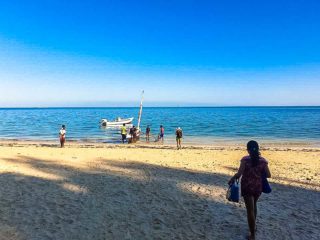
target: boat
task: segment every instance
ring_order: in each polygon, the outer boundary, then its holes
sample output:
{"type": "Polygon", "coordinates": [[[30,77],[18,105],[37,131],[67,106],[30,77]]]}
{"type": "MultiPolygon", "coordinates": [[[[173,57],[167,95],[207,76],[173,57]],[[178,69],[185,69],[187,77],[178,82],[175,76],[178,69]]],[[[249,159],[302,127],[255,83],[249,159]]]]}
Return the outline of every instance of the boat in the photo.
{"type": "Polygon", "coordinates": [[[101,119],[100,123],[101,123],[102,126],[115,126],[113,127],[122,126],[124,124],[131,124],[134,118],[133,117],[129,118],[127,118],[123,119],[119,117],[117,118],[113,121],[109,121],[106,119],[101,119]]]}
{"type": "Polygon", "coordinates": [[[127,139],[128,143],[133,143],[139,140],[141,132],[140,126],[142,113],[143,103],[143,99],[144,91],[142,91],[140,105],[138,116],[138,120],[137,127],[135,127],[132,125],[133,117],[123,119],[119,117],[117,118],[113,121],[109,121],[106,119],[101,119],[100,122],[101,126],[107,128],[113,128],[117,129],[121,127],[124,124],[128,125],[125,127],[129,128],[127,127],[131,128],[134,127],[135,131],[134,135],[132,136],[131,137],[129,130],[127,134],[127,139]],[[131,138],[133,137],[134,139],[131,138]]]}

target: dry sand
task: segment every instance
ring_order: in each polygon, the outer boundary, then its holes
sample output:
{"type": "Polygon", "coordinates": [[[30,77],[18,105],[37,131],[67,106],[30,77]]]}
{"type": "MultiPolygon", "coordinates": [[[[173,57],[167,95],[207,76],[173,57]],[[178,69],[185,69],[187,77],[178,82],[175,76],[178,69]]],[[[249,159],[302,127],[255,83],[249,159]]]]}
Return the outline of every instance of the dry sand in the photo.
{"type": "MultiPolygon", "coordinates": [[[[244,203],[229,203],[225,198],[228,180],[238,167],[239,159],[246,153],[242,147],[190,148],[177,151],[171,147],[147,146],[122,146],[93,144],[89,145],[73,144],[62,149],[46,144],[29,144],[17,142],[12,144],[0,143],[0,240],[33,239],[41,240],[52,239],[65,240],[98,239],[245,239],[248,232],[244,203]]],[[[277,149],[266,149],[261,152],[269,161],[269,165],[273,175],[271,182],[273,190],[271,194],[261,196],[259,204],[258,227],[257,239],[320,239],[320,149],[312,148],[288,148],[282,147],[277,149]]]]}

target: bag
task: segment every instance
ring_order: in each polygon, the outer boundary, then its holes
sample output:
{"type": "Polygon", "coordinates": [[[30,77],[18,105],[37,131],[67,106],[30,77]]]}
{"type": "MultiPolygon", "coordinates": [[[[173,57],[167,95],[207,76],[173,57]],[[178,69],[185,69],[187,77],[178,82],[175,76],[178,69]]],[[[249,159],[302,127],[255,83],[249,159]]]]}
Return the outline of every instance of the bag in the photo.
{"type": "Polygon", "coordinates": [[[239,189],[239,180],[236,180],[233,184],[229,186],[229,189],[228,189],[226,198],[230,201],[235,202],[239,202],[240,198],[239,189]]]}
{"type": "Polygon", "coordinates": [[[270,194],[272,190],[270,185],[265,175],[265,173],[262,177],[262,192],[268,194],[269,192],[270,194]]]}

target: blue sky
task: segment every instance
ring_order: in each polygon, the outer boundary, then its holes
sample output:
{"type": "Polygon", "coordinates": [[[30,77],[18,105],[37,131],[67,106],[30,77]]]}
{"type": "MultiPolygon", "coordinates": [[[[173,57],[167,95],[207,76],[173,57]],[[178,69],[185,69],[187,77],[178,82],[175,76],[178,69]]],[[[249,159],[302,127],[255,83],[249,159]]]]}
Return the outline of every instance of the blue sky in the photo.
{"type": "Polygon", "coordinates": [[[13,0],[0,2],[0,106],[7,107],[18,106],[135,106],[139,99],[141,89],[145,90],[146,106],[188,106],[279,105],[320,105],[320,4],[318,0],[302,1],[298,0],[242,1],[92,1],[44,1],[20,1],[13,0]]]}

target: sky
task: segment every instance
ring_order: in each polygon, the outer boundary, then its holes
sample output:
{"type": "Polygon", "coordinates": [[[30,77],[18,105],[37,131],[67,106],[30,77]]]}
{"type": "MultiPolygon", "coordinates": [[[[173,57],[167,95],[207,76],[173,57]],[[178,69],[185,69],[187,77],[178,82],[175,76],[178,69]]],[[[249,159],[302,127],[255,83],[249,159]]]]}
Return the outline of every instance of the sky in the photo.
{"type": "Polygon", "coordinates": [[[53,0],[0,1],[0,107],[70,107],[137,106],[140,99],[141,90],[145,90],[145,106],[275,106],[320,105],[320,0],[279,0],[259,1],[253,0],[203,1],[199,0],[145,1],[71,0],[65,1],[53,0]]]}

